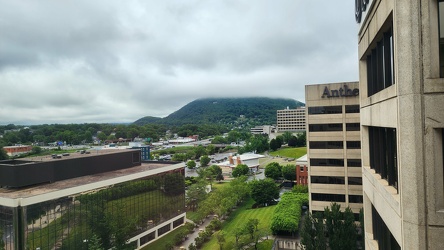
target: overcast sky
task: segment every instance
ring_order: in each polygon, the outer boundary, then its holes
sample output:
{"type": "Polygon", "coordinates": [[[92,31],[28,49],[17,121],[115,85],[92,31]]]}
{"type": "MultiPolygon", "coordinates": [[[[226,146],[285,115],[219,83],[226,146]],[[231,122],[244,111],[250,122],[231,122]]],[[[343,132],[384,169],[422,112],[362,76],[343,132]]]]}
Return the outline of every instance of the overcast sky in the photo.
{"type": "Polygon", "coordinates": [[[276,97],[291,98],[304,102],[304,85],[309,84],[358,80],[357,37],[357,27],[354,17],[354,1],[298,0],[231,0],[123,1],[119,0],[49,1],[0,0],[0,124],[22,124],[85,123],[132,122],[144,116],[165,117],[195,99],[210,97],[276,97]]]}

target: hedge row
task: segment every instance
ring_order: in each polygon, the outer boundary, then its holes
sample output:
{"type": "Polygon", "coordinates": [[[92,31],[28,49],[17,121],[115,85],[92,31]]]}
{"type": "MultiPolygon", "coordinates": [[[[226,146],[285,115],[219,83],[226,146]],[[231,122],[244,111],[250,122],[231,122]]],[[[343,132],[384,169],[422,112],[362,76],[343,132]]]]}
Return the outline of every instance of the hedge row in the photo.
{"type": "Polygon", "coordinates": [[[301,208],[303,204],[308,202],[308,194],[304,193],[298,193],[289,192],[282,194],[280,202],[277,205],[272,218],[271,227],[273,234],[293,234],[298,231],[299,223],[301,216],[302,208],[301,208]]]}

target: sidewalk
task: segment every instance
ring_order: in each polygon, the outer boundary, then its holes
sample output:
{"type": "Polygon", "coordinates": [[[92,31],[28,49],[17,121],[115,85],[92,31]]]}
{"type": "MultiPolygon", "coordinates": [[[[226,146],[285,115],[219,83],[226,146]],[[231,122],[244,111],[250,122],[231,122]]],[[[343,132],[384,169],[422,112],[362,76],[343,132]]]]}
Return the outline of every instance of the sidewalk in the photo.
{"type": "MultiPolygon", "coordinates": [[[[196,239],[199,235],[200,229],[205,230],[205,227],[210,224],[210,223],[213,218],[213,216],[211,215],[206,218],[204,222],[204,223],[197,228],[196,227],[194,231],[192,234],[188,235],[188,238],[180,245],[186,248],[187,250],[190,244],[195,242],[195,237],[196,239]]],[[[185,221],[188,222],[195,224],[195,223],[188,219],[185,221]]],[[[175,247],[175,249],[180,249],[180,247],[175,247]]]]}

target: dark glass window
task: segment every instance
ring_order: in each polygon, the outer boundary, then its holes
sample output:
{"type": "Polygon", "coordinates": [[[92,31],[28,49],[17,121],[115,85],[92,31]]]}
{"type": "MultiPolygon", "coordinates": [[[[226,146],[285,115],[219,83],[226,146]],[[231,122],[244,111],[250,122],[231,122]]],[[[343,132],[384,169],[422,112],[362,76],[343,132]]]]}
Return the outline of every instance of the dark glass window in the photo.
{"type": "Polygon", "coordinates": [[[361,195],[349,195],[349,203],[363,203],[363,196],[361,195]]]}
{"type": "Polygon", "coordinates": [[[376,209],[372,205],[372,222],[373,236],[376,241],[377,241],[379,250],[380,249],[391,250],[400,250],[401,248],[394,237],[393,236],[383,220],[380,216],[376,209]]]}
{"type": "Polygon", "coordinates": [[[348,177],[348,184],[351,185],[362,185],[362,177],[348,177]]]}
{"type": "Polygon", "coordinates": [[[337,131],[342,131],[343,129],[343,124],[341,123],[335,123],[333,124],[309,124],[309,132],[320,132],[337,131]]]}
{"type": "Polygon", "coordinates": [[[155,232],[151,232],[153,233],[150,233],[140,238],[140,244],[141,246],[149,242],[154,239],[155,239],[155,232]]]}
{"type": "Polygon", "coordinates": [[[324,184],[345,184],[345,177],[341,177],[325,176],[311,176],[311,183],[324,184]]]}
{"type": "Polygon", "coordinates": [[[139,163],[141,158],[140,156],[140,152],[134,152],[133,155],[133,163],[139,163]]]}
{"type": "Polygon", "coordinates": [[[343,141],[310,141],[309,144],[311,149],[343,149],[343,141]]]}
{"type": "Polygon", "coordinates": [[[319,106],[317,107],[309,107],[308,109],[308,113],[309,115],[324,114],[341,114],[342,112],[342,106],[319,106]]]}
{"type": "Polygon", "coordinates": [[[173,222],[173,228],[175,228],[183,224],[184,224],[184,217],[182,217],[178,219],[173,222]]]}
{"type": "Polygon", "coordinates": [[[310,159],[310,165],[313,166],[344,166],[344,160],[342,159],[321,159],[314,158],[310,159]]]}
{"type": "Polygon", "coordinates": [[[158,229],[158,236],[160,236],[170,231],[171,229],[171,228],[169,223],[168,225],[166,225],[158,229]]]}
{"type": "Polygon", "coordinates": [[[360,149],[361,147],[361,142],[359,141],[347,141],[346,144],[347,149],[360,149]]]}
{"type": "Polygon", "coordinates": [[[444,23],[444,2],[443,0],[439,0],[438,5],[438,15],[439,23],[438,21],[439,27],[439,57],[440,73],[440,77],[443,78],[444,78],[444,28],[442,24],[444,23]]]}
{"type": "Polygon", "coordinates": [[[387,180],[389,184],[397,189],[398,187],[397,155],[396,132],[396,128],[369,127],[369,138],[370,160],[370,167],[375,170],[376,173],[380,174],[383,179],[387,180]]]}
{"type": "Polygon", "coordinates": [[[345,202],[345,195],[337,194],[332,194],[316,193],[312,193],[312,200],[317,201],[321,201],[338,202],[345,202]]]}
{"type": "Polygon", "coordinates": [[[347,159],[347,166],[350,167],[361,167],[361,159],[347,159]]]}
{"type": "Polygon", "coordinates": [[[373,48],[367,56],[366,63],[367,61],[367,78],[368,96],[370,96],[394,84],[395,84],[394,76],[393,43],[393,33],[391,19],[390,22],[389,27],[387,27],[383,30],[380,38],[375,44],[373,48]]]}
{"type": "Polygon", "coordinates": [[[360,108],[359,105],[346,105],[345,108],[345,112],[348,113],[358,113],[360,112],[360,108]]]}
{"type": "Polygon", "coordinates": [[[347,123],[346,126],[346,131],[360,131],[360,123],[347,123]]]}

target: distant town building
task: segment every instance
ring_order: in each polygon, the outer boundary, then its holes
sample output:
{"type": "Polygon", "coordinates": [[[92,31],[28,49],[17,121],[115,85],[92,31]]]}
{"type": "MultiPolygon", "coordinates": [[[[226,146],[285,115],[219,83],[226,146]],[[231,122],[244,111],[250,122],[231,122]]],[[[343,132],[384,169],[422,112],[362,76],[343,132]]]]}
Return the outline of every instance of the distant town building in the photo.
{"type": "Polygon", "coordinates": [[[270,134],[275,132],[275,126],[268,125],[264,125],[262,126],[257,126],[250,129],[250,132],[253,134],[265,134],[270,135],[270,134]]]}
{"type": "Polygon", "coordinates": [[[260,164],[259,161],[260,158],[264,158],[265,156],[263,155],[251,153],[245,153],[245,154],[233,156],[231,154],[228,158],[228,161],[222,162],[218,164],[218,165],[222,167],[226,167],[235,168],[237,165],[244,164],[246,165],[251,169],[249,170],[253,172],[258,170],[260,164]]]}
{"type": "Polygon", "coordinates": [[[310,211],[314,213],[321,212],[333,202],[340,204],[342,208],[350,207],[357,218],[363,202],[361,156],[359,98],[359,82],[353,82],[324,84],[305,85],[307,116],[307,148],[309,175],[309,193],[310,211]]]}
{"type": "Polygon", "coordinates": [[[305,107],[300,107],[296,109],[291,109],[287,108],[282,110],[277,110],[277,132],[294,132],[305,131],[306,129],[305,107]]]}
{"type": "Polygon", "coordinates": [[[17,146],[6,146],[2,148],[6,151],[9,156],[16,156],[21,154],[28,153],[32,151],[32,146],[28,145],[21,145],[17,146]]]}
{"type": "Polygon", "coordinates": [[[307,186],[308,184],[308,168],[307,155],[305,155],[297,159],[296,160],[296,182],[298,185],[302,185],[307,186]]]}
{"type": "Polygon", "coordinates": [[[89,154],[76,153],[62,156],[61,159],[50,157],[0,161],[0,231],[3,244],[0,248],[8,250],[35,249],[88,249],[88,245],[94,235],[102,240],[104,249],[109,249],[122,232],[124,239],[134,249],[140,249],[151,242],[185,223],[185,208],[184,163],[176,164],[165,162],[141,161],[141,150],[123,150],[109,149],[93,151],[89,154]]]}

